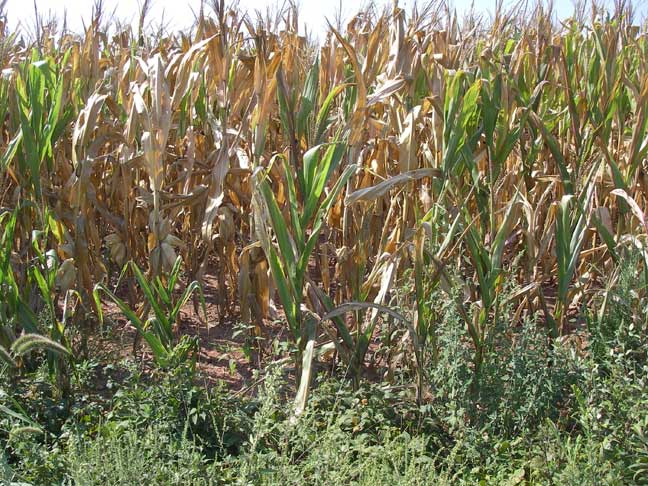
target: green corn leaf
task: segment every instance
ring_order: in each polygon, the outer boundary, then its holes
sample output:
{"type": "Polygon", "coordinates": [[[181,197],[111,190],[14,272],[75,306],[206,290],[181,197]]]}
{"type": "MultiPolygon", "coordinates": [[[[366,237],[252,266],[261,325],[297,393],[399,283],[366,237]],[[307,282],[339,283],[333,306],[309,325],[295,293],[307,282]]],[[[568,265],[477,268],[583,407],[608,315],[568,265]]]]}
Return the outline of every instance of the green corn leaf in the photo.
{"type": "Polygon", "coordinates": [[[40,168],[40,161],[38,155],[40,152],[37,145],[37,139],[36,135],[33,131],[29,121],[22,110],[19,110],[22,138],[26,155],[27,168],[29,172],[29,177],[24,174],[25,178],[29,179],[34,190],[37,198],[41,199],[40,168]]]}
{"type": "Polygon", "coordinates": [[[37,267],[33,266],[30,270],[30,274],[36,281],[40,291],[41,295],[47,306],[51,316],[55,316],[55,308],[51,290],[52,286],[48,284],[45,278],[42,273],[37,267]]]}
{"type": "Polygon", "coordinates": [[[179,313],[181,309],[188,301],[194,293],[200,289],[200,284],[196,281],[192,281],[187,287],[182,294],[180,298],[177,302],[171,313],[170,317],[171,322],[175,322],[179,313]]]}
{"type": "Polygon", "coordinates": [[[291,172],[288,161],[283,157],[284,174],[286,175],[285,179],[288,190],[288,201],[292,226],[298,251],[303,251],[303,245],[304,238],[302,225],[299,210],[296,190],[293,178],[290,176],[291,172]]]}
{"type": "Polygon", "coordinates": [[[301,140],[304,137],[308,136],[308,130],[307,121],[317,102],[317,97],[319,82],[319,60],[317,59],[310,70],[305,82],[300,100],[300,108],[297,115],[296,124],[297,137],[301,140]]]}
{"type": "Polygon", "coordinates": [[[182,261],[181,256],[178,256],[169,275],[168,280],[167,291],[169,295],[172,295],[179,277],[181,269],[182,261]]]}
{"type": "Polygon", "coordinates": [[[171,325],[165,313],[159,304],[158,299],[151,288],[145,277],[137,265],[133,262],[131,262],[130,266],[149,304],[153,310],[157,318],[167,331],[169,335],[171,332],[171,325]]]}
{"type": "MultiPolygon", "coordinates": [[[[95,299],[100,304],[99,291],[103,292],[106,295],[118,306],[120,310],[129,320],[138,331],[143,332],[144,330],[144,324],[134,311],[123,301],[110,291],[104,284],[98,283],[95,287],[94,291],[95,299]]],[[[100,313],[100,319],[103,319],[103,315],[100,313]]],[[[98,305],[99,309],[102,306],[98,305]]]]}
{"type": "Polygon", "coordinates": [[[530,113],[529,120],[536,130],[540,131],[558,167],[566,193],[572,194],[574,190],[573,182],[568,169],[568,164],[555,137],[547,128],[540,118],[534,113],[530,113]]]}
{"type": "Polygon", "coordinates": [[[6,415],[18,420],[29,424],[34,427],[38,428],[38,424],[27,416],[26,412],[21,408],[21,413],[16,412],[13,410],[5,406],[0,404],[0,411],[6,415]]]}
{"type": "Polygon", "coordinates": [[[309,149],[304,153],[303,160],[303,166],[304,174],[303,178],[304,182],[304,197],[307,198],[311,195],[316,172],[319,164],[319,153],[323,145],[318,145],[309,149]]]}
{"type": "Polygon", "coordinates": [[[4,153],[0,159],[0,169],[5,170],[14,158],[19,149],[20,149],[23,137],[22,131],[18,131],[7,147],[4,153]]]}
{"type": "MultiPolygon", "coordinates": [[[[100,308],[99,291],[105,294],[118,306],[120,310],[129,320],[149,345],[157,362],[163,362],[168,357],[168,352],[158,337],[146,330],[146,326],[132,309],[123,301],[115,295],[104,285],[100,283],[95,286],[94,294],[98,309],[100,308]]],[[[100,319],[104,318],[100,314],[100,319]]]]}
{"type": "Polygon", "coordinates": [[[331,90],[325,99],[317,115],[316,122],[316,133],[314,143],[319,144],[321,143],[324,134],[328,128],[329,121],[328,118],[331,106],[334,99],[347,88],[352,84],[346,83],[337,86],[331,90]]]}
{"type": "Polygon", "coordinates": [[[265,201],[271,221],[272,227],[276,235],[282,258],[285,263],[289,276],[294,274],[295,270],[295,255],[292,242],[288,230],[287,226],[279,208],[274,195],[267,181],[263,180],[260,184],[261,191],[265,201]]]}
{"type": "Polygon", "coordinates": [[[307,225],[314,212],[332,172],[338,166],[343,154],[346,149],[346,144],[340,143],[335,143],[329,146],[316,170],[314,184],[311,188],[306,199],[306,203],[302,220],[302,226],[307,225]]]}
{"type": "Polygon", "coordinates": [[[347,167],[334,186],[331,191],[319,207],[312,230],[303,252],[301,255],[296,268],[296,282],[303,282],[303,277],[308,265],[308,261],[317,243],[323,222],[342,189],[356,169],[356,165],[351,165],[347,167]]]}
{"type": "Polygon", "coordinates": [[[284,310],[288,322],[294,336],[299,336],[299,323],[297,315],[299,308],[299,303],[294,293],[289,290],[291,286],[284,272],[274,247],[271,246],[266,249],[266,254],[270,267],[284,310]]]}
{"type": "Polygon", "coordinates": [[[155,294],[167,309],[172,306],[172,293],[168,292],[167,288],[164,285],[159,275],[154,278],[152,284],[155,294]]]}

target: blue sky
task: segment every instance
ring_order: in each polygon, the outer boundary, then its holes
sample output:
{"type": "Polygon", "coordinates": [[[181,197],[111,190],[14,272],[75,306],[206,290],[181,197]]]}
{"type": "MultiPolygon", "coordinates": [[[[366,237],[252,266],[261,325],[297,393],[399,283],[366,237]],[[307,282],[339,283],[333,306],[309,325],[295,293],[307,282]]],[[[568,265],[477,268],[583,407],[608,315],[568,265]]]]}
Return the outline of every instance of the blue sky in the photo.
{"type": "MultiPolygon", "coordinates": [[[[325,30],[327,16],[332,22],[341,3],[343,19],[353,13],[365,2],[344,0],[300,0],[301,12],[300,20],[310,26],[309,30],[319,33],[325,30]]],[[[153,6],[149,19],[158,22],[164,16],[173,28],[182,28],[191,24],[193,17],[191,9],[197,10],[201,0],[153,0],[153,6]]],[[[67,8],[69,25],[74,29],[81,29],[83,19],[89,19],[93,0],[36,0],[38,11],[46,17],[49,12],[60,17],[67,8]]],[[[7,8],[9,24],[13,28],[20,23],[30,26],[33,24],[34,14],[33,0],[8,0],[7,8]]],[[[138,0],[103,0],[109,11],[115,10],[118,17],[124,20],[132,20],[137,18],[138,0]]],[[[267,6],[275,6],[278,0],[239,0],[240,7],[250,11],[265,10],[267,6]]],[[[572,12],[573,6],[571,0],[557,0],[554,5],[560,18],[567,16],[572,12]]],[[[474,0],[476,9],[485,12],[493,11],[495,0],[474,0]]],[[[471,4],[473,0],[453,0],[453,4],[460,16],[471,4]]],[[[409,8],[415,0],[399,0],[399,6],[409,8]]],[[[375,3],[380,5],[391,4],[391,0],[379,0],[375,3]]],[[[644,0],[641,12],[647,12],[646,5],[648,0],[644,0]]],[[[613,0],[605,0],[606,5],[612,4],[613,0]]]]}

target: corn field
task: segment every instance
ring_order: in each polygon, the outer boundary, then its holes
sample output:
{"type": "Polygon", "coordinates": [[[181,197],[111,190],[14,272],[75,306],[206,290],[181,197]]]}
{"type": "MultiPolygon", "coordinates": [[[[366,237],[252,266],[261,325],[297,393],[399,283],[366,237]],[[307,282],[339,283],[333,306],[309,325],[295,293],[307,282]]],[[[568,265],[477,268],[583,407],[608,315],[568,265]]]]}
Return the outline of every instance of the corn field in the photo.
{"type": "Polygon", "coordinates": [[[8,361],[21,333],[46,335],[52,369],[64,369],[64,350],[72,355],[101,325],[107,301],[117,304],[162,365],[187,356],[198,343],[175,332],[179,313],[192,307],[209,328],[241,320],[255,337],[263,337],[267,322],[278,315],[293,345],[298,378],[298,407],[304,407],[314,358],[339,361],[355,380],[361,378],[369,351],[386,325],[396,329],[384,367],[410,369],[420,392],[426,387],[423,370],[439,353],[434,331],[439,317],[432,299],[441,297],[457,308],[473,353],[476,376],[484,361],[483,348],[504,305],[513,309],[513,326],[534,317],[550,339],[567,339],[583,326],[582,316],[596,302],[603,310],[623,253],[638,250],[646,265],[648,174],[648,39],[645,26],[635,25],[631,5],[620,3],[611,11],[581,4],[570,19],[560,22],[543,3],[498,10],[488,22],[473,15],[462,18],[440,1],[412,9],[367,7],[344,25],[329,26],[320,44],[299,34],[299,10],[289,5],[275,17],[247,15],[220,0],[200,9],[193,30],[172,35],[143,33],[145,11],[137,28],[114,29],[98,8],[80,36],[42,21],[32,41],[3,27],[0,42],[1,179],[0,340],[8,361]],[[205,318],[205,279],[216,278],[217,318],[205,318]],[[396,292],[410,281],[412,292],[396,292]]]}

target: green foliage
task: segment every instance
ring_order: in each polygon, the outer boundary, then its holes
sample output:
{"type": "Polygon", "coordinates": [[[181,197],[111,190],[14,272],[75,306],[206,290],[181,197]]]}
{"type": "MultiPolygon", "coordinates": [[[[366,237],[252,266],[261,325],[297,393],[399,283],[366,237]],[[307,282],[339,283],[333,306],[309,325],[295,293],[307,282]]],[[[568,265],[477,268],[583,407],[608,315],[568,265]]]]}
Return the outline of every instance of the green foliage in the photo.
{"type": "Polygon", "coordinates": [[[19,128],[0,161],[0,167],[6,168],[13,160],[16,174],[20,177],[21,186],[33,193],[36,200],[40,201],[42,197],[41,180],[41,169],[51,170],[53,166],[53,146],[72,118],[72,106],[63,102],[65,79],[61,67],[67,62],[70,52],[65,53],[60,65],[52,58],[41,60],[38,51],[34,49],[31,60],[20,64],[15,89],[15,101],[18,107],[16,119],[11,119],[11,124],[19,128]]]}
{"type": "Polygon", "coordinates": [[[73,440],[68,453],[70,484],[93,486],[136,484],[159,485],[205,485],[210,484],[207,479],[205,458],[193,442],[183,437],[179,439],[153,427],[129,429],[102,436],[90,441],[73,440]]]}
{"type": "Polygon", "coordinates": [[[238,453],[250,428],[248,417],[255,408],[254,403],[243,403],[235,400],[231,400],[217,389],[209,391],[194,384],[194,370],[184,365],[152,377],[143,376],[136,368],[130,371],[128,381],[115,393],[109,410],[106,414],[108,421],[102,425],[101,432],[105,434],[133,429],[152,427],[159,431],[173,435],[184,435],[200,444],[210,457],[231,453],[238,453]]]}
{"type": "MultiPolygon", "coordinates": [[[[513,437],[533,430],[546,419],[559,420],[560,411],[569,405],[572,384],[577,382],[581,373],[581,366],[578,358],[570,349],[548,339],[545,331],[534,322],[525,322],[518,330],[506,332],[509,328],[508,313],[503,314],[504,321],[495,323],[489,339],[485,344],[482,368],[479,377],[474,374],[470,351],[466,341],[467,337],[454,303],[447,303],[443,306],[438,328],[439,355],[436,365],[429,370],[430,385],[434,398],[431,404],[451,432],[463,434],[465,427],[487,428],[503,437],[513,437]]],[[[432,298],[439,298],[441,292],[436,292],[432,298]]]]}
{"type": "Polygon", "coordinates": [[[305,339],[306,328],[300,307],[303,297],[307,267],[316,245],[325,219],[336,198],[355,169],[352,165],[346,168],[336,181],[331,191],[321,200],[325,189],[343,155],[346,145],[340,141],[327,146],[319,145],[312,148],[304,154],[298,179],[301,186],[299,193],[295,188],[288,162],[284,160],[283,172],[288,191],[290,218],[284,219],[268,180],[262,172],[258,173],[257,182],[260,194],[255,215],[255,223],[260,241],[269,263],[278,292],[286,313],[286,318],[295,340],[305,339]],[[266,231],[266,225],[273,229],[278,245],[278,249],[272,244],[266,231]]]}
{"type": "Polygon", "coordinates": [[[590,358],[565,355],[564,350],[541,345],[547,336],[527,324],[499,360],[490,356],[482,374],[484,395],[478,404],[471,404],[470,381],[473,372],[454,363],[461,355],[461,338],[452,332],[459,318],[448,309],[439,332],[440,356],[433,380],[437,396],[428,404],[419,407],[406,386],[367,383],[354,391],[348,384],[324,378],[313,392],[309,408],[295,421],[287,406],[284,368],[269,369],[257,399],[232,399],[218,392],[209,393],[193,384],[194,375],[186,367],[148,377],[131,366],[110,404],[99,415],[79,411],[64,433],[47,437],[29,432],[29,426],[9,438],[4,470],[5,478],[37,484],[129,484],[136,478],[146,478],[149,484],[503,484],[622,484],[646,482],[645,389],[646,363],[639,365],[630,353],[609,353],[605,364],[590,358]],[[89,417],[100,426],[93,429],[81,426],[82,417],[89,417]],[[556,399],[556,392],[571,394],[568,400],[556,399]],[[547,373],[547,356],[555,361],[547,373]]]}
{"type": "Polygon", "coordinates": [[[0,223],[2,230],[0,241],[0,342],[5,348],[9,347],[15,338],[16,327],[20,324],[27,332],[35,332],[38,326],[37,317],[29,305],[25,296],[25,289],[20,286],[12,264],[12,250],[19,209],[13,211],[0,213],[0,223]]]}
{"type": "Polygon", "coordinates": [[[207,319],[204,297],[199,283],[195,280],[188,284],[178,298],[174,295],[181,269],[182,259],[178,256],[170,273],[164,276],[156,275],[150,282],[134,262],[130,262],[124,269],[130,268],[134,275],[145,297],[146,304],[141,314],[131,309],[127,303],[118,297],[105,285],[100,283],[95,286],[94,297],[99,314],[99,319],[103,320],[101,309],[100,292],[102,292],[116,304],[149,345],[156,361],[162,367],[173,367],[184,362],[189,358],[190,354],[198,349],[198,343],[197,338],[183,335],[177,343],[173,333],[176,326],[181,308],[186,304],[194,293],[198,291],[205,319],[207,319]],[[154,311],[150,317],[146,315],[150,310],[154,311]]]}

